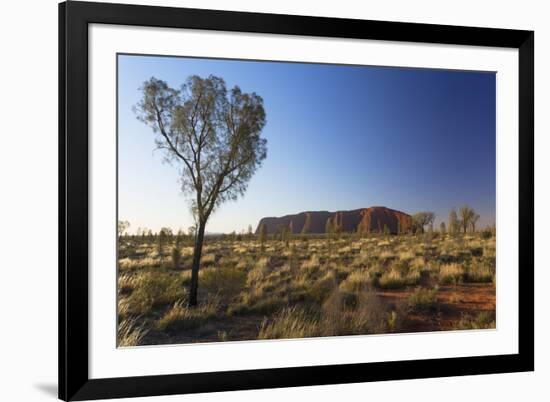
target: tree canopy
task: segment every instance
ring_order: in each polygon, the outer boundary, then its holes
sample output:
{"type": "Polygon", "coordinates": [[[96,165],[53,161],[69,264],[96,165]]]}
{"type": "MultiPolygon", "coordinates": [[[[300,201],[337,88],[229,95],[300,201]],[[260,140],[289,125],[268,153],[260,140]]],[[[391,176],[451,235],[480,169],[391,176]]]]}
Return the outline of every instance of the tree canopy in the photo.
{"type": "Polygon", "coordinates": [[[137,118],[152,128],[156,135],[155,142],[157,149],[162,150],[166,162],[173,164],[179,169],[182,191],[190,196],[190,205],[197,228],[191,285],[190,305],[196,304],[196,293],[199,265],[205,226],[210,215],[224,201],[233,200],[246,191],[249,180],[265,159],[267,152],[267,140],[261,137],[261,133],[266,123],[266,115],[263,105],[263,99],[255,93],[243,93],[237,85],[228,91],[224,79],[212,75],[204,79],[195,75],[189,77],[180,88],[172,88],[166,82],[153,77],[144,83],[140,89],[142,96],[134,108],[137,118]]]}

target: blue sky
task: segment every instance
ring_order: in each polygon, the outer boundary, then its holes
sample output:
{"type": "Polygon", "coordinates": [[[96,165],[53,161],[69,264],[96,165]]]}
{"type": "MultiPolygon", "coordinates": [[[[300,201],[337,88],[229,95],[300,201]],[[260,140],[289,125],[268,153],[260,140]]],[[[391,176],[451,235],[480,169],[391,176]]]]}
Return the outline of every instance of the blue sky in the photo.
{"type": "Polygon", "coordinates": [[[193,223],[186,197],[181,191],[176,167],[162,163],[162,153],[154,150],[154,134],[150,128],[137,120],[132,108],[140,99],[139,86],[153,76],[177,88],[191,75],[217,75],[224,79],[228,88],[238,85],[244,92],[255,92],[263,98],[268,121],[262,134],[268,141],[267,159],[251,180],[246,194],[236,201],[223,204],[211,217],[207,225],[208,232],[239,232],[250,224],[255,228],[260,218],[316,210],[338,211],[380,205],[411,213],[426,210],[436,212],[436,223],[447,219],[450,208],[468,204],[481,215],[480,226],[495,223],[496,178],[495,73],[419,69],[291,63],[119,55],[118,69],[119,119],[118,135],[119,147],[119,220],[129,220],[131,233],[141,226],[157,231],[163,226],[186,229],[193,223]]]}

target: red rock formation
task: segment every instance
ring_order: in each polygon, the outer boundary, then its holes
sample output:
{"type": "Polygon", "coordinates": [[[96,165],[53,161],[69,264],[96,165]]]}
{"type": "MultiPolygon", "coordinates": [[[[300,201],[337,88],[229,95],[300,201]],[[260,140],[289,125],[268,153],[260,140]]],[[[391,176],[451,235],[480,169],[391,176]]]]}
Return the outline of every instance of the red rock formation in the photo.
{"type": "Polygon", "coordinates": [[[281,217],[269,217],[261,219],[256,230],[258,235],[260,224],[266,224],[268,234],[276,233],[280,226],[291,226],[294,234],[301,233],[307,220],[310,221],[306,233],[318,234],[325,233],[326,221],[332,217],[342,232],[354,232],[358,230],[368,233],[381,233],[386,225],[391,234],[396,234],[398,231],[405,232],[409,231],[412,223],[411,216],[403,212],[379,206],[374,207],[358,209],[357,210],[332,212],[324,211],[310,211],[292,215],[288,215],[281,217]]]}

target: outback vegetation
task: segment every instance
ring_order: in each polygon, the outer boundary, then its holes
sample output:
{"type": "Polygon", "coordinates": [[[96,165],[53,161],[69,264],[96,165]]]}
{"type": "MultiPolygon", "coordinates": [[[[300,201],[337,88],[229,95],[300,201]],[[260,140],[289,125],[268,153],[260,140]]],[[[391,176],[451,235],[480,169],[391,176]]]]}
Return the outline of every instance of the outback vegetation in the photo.
{"type": "Polygon", "coordinates": [[[206,236],[200,263],[198,305],[189,307],[189,286],[191,282],[196,232],[194,228],[174,234],[166,228],[157,234],[141,227],[135,235],[120,235],[118,288],[119,340],[120,346],[238,340],[310,337],[341,335],[495,328],[495,228],[479,230],[471,223],[465,224],[452,210],[447,224],[436,230],[431,227],[433,219],[422,219],[423,224],[404,233],[392,234],[383,229],[380,233],[340,232],[328,221],[325,234],[294,233],[289,227],[270,234],[261,224],[256,234],[250,230],[226,235],[206,236]]]}
{"type": "Polygon", "coordinates": [[[468,206],[450,210],[447,221],[435,226],[435,213],[423,210],[412,215],[382,207],[336,212],[318,211],[261,220],[255,230],[250,225],[240,233],[208,235],[205,229],[213,212],[223,204],[244,194],[250,180],[267,156],[267,143],[261,134],[267,120],[262,98],[254,93],[244,93],[236,86],[228,90],[223,79],[213,76],[205,78],[191,76],[178,90],[153,77],[140,88],[141,98],[134,108],[136,117],[151,128],[165,161],[177,169],[182,190],[188,197],[194,224],[185,232],[163,227],[155,233],[148,228],[139,228],[128,235],[131,222],[118,221],[118,346],[124,346],[262,339],[268,339],[495,328],[495,228],[478,229],[479,214],[468,206]]]}

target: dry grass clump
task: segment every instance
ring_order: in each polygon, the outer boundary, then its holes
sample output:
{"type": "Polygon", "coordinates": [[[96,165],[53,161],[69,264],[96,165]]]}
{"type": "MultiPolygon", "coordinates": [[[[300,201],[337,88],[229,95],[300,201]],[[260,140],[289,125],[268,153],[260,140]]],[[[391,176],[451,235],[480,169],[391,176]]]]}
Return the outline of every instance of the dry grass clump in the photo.
{"type": "Polygon", "coordinates": [[[478,263],[473,263],[466,272],[465,280],[469,282],[488,283],[494,281],[494,275],[495,275],[494,271],[491,267],[478,263]]]}
{"type": "Polygon", "coordinates": [[[129,274],[125,274],[119,275],[118,280],[118,293],[121,294],[128,294],[132,292],[136,286],[138,282],[138,276],[129,274]]]}
{"type": "Polygon", "coordinates": [[[219,300],[215,297],[213,297],[195,307],[189,308],[185,301],[178,301],[167,311],[157,323],[156,328],[162,331],[165,330],[169,331],[183,329],[188,329],[196,327],[213,317],[217,314],[219,307],[219,300]]]}
{"type": "Polygon", "coordinates": [[[148,332],[142,325],[139,325],[136,319],[126,319],[119,322],[117,330],[117,335],[118,347],[138,346],[143,338],[148,332]]]}
{"type": "Polygon", "coordinates": [[[339,287],[341,291],[348,292],[356,292],[365,289],[371,282],[371,276],[368,270],[364,269],[351,272],[344,281],[340,283],[339,287]]]}
{"type": "Polygon", "coordinates": [[[349,333],[356,334],[379,333],[388,331],[393,332],[398,328],[397,317],[395,312],[390,313],[389,317],[384,306],[378,297],[371,290],[367,290],[358,293],[356,306],[350,314],[349,325],[349,333]]]}
{"type": "Polygon", "coordinates": [[[388,250],[385,250],[380,253],[378,258],[382,261],[388,261],[393,260],[396,256],[394,253],[388,250]]]}
{"type": "Polygon", "coordinates": [[[419,283],[421,276],[419,270],[411,270],[407,273],[402,272],[402,270],[397,269],[393,266],[392,268],[382,274],[382,275],[378,280],[378,286],[384,289],[398,289],[407,286],[417,285],[419,283]]]}
{"type": "Polygon", "coordinates": [[[406,250],[408,251],[403,251],[398,254],[398,256],[399,260],[404,261],[409,261],[414,259],[415,258],[415,254],[410,250],[406,250]]]}
{"type": "Polygon", "coordinates": [[[242,289],[247,279],[247,273],[237,267],[215,267],[202,269],[199,272],[199,283],[201,287],[210,293],[214,294],[223,293],[229,296],[236,294],[242,289]]]}
{"type": "Polygon", "coordinates": [[[128,298],[123,297],[119,297],[118,299],[117,306],[117,311],[119,320],[124,319],[131,315],[130,306],[130,302],[129,304],[128,298]]]}
{"type": "Polygon", "coordinates": [[[135,287],[128,299],[130,306],[130,312],[136,314],[142,314],[149,313],[153,307],[165,304],[170,304],[184,296],[185,291],[181,283],[173,278],[175,276],[158,271],[146,271],[137,275],[135,279],[135,287]]]}
{"type": "Polygon", "coordinates": [[[274,339],[297,338],[311,337],[319,335],[319,331],[318,322],[314,319],[310,318],[310,314],[298,307],[287,307],[277,314],[274,319],[270,320],[266,318],[262,321],[257,339],[274,339]]]}
{"type": "Polygon", "coordinates": [[[456,328],[460,330],[481,329],[492,329],[496,328],[496,324],[495,317],[494,313],[483,311],[474,316],[467,314],[463,315],[461,319],[457,322],[456,328]]]}
{"type": "Polygon", "coordinates": [[[308,299],[316,303],[321,303],[329,296],[331,292],[336,286],[336,272],[333,270],[327,272],[324,276],[320,278],[312,284],[310,286],[306,291],[308,295],[308,299]]]}
{"type": "Polygon", "coordinates": [[[418,288],[408,297],[408,307],[410,311],[419,312],[424,312],[435,311],[437,308],[437,288],[431,289],[418,288]]]}
{"type": "Polygon", "coordinates": [[[311,257],[303,262],[300,269],[302,274],[306,276],[310,276],[314,274],[319,270],[320,264],[319,258],[316,254],[312,254],[311,257]]]}
{"type": "Polygon", "coordinates": [[[236,315],[238,316],[259,314],[268,315],[278,311],[287,304],[286,299],[277,296],[273,294],[260,297],[256,295],[252,295],[244,294],[240,302],[236,302],[230,305],[227,309],[227,314],[230,316],[236,315]]]}
{"type": "Polygon", "coordinates": [[[440,283],[445,284],[456,284],[462,282],[465,272],[463,265],[456,263],[452,263],[450,264],[445,264],[440,267],[439,278],[440,283]]]}
{"type": "Polygon", "coordinates": [[[160,263],[158,258],[149,257],[138,259],[133,259],[126,257],[128,258],[123,258],[119,259],[119,270],[121,271],[130,270],[134,270],[152,267],[157,267],[160,263]]]}
{"type": "Polygon", "coordinates": [[[210,254],[203,255],[201,258],[201,266],[207,267],[212,265],[215,264],[216,260],[216,256],[214,253],[210,253],[210,254]]]}

